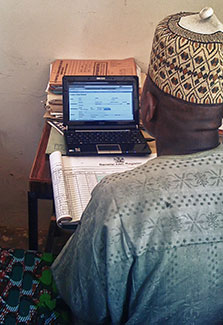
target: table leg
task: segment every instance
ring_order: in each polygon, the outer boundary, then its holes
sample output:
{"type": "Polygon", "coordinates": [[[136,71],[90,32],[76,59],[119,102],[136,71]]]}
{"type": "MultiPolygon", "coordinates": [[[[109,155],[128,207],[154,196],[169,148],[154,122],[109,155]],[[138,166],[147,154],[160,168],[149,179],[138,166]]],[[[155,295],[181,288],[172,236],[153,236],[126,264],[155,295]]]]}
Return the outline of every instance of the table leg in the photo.
{"type": "Polygon", "coordinates": [[[32,250],[38,250],[38,199],[35,193],[33,192],[28,191],[28,214],[29,240],[29,249],[32,250]]]}
{"type": "Polygon", "coordinates": [[[56,229],[57,228],[56,223],[56,219],[54,215],[51,216],[50,224],[49,228],[48,233],[45,249],[45,252],[49,252],[52,253],[53,249],[53,245],[56,229]]]}

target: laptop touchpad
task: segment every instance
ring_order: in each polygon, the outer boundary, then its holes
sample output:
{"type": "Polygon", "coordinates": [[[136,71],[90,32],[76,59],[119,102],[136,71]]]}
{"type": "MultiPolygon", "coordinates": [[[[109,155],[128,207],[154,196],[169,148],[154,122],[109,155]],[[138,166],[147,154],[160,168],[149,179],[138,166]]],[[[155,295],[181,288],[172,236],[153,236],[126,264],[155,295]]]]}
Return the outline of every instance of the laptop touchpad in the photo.
{"type": "Polygon", "coordinates": [[[114,154],[118,154],[122,153],[122,152],[121,148],[119,144],[98,144],[100,145],[96,145],[97,150],[98,154],[106,154],[104,153],[109,154],[107,153],[114,154]]]}

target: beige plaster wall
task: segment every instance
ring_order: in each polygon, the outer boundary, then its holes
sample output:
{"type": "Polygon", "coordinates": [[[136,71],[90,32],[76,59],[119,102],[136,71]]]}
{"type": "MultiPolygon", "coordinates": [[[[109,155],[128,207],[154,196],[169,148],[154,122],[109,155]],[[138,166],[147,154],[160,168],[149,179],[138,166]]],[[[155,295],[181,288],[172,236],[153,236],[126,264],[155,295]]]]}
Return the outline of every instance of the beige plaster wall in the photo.
{"type": "MultiPolygon", "coordinates": [[[[206,6],[212,6],[217,13],[219,19],[223,22],[223,11],[222,0],[189,0],[185,1],[173,0],[167,1],[159,0],[37,0],[0,0],[0,141],[0,225],[14,226],[16,221],[18,226],[27,226],[27,206],[26,197],[28,176],[38,143],[43,125],[44,102],[50,62],[57,58],[122,58],[133,56],[141,67],[146,71],[154,29],[157,23],[164,17],[169,14],[181,11],[198,11],[206,6]]],[[[48,224],[47,211],[40,224],[44,227],[48,224]]],[[[42,206],[41,210],[46,210],[46,206],[42,206]]]]}

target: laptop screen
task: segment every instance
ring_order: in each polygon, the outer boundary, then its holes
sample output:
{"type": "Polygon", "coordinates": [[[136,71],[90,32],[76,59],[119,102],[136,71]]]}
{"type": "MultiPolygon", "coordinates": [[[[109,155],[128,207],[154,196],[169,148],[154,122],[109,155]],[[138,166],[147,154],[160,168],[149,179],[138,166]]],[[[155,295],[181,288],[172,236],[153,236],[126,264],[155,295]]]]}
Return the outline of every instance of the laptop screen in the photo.
{"type": "Polygon", "coordinates": [[[103,77],[89,76],[63,76],[63,121],[65,125],[72,126],[110,126],[117,126],[130,124],[134,125],[138,123],[138,78],[135,76],[107,76],[103,77]]]}
{"type": "Polygon", "coordinates": [[[70,84],[69,87],[69,120],[72,121],[122,121],[133,120],[133,85],[119,85],[101,84],[96,82],[92,83],[84,82],[78,82],[80,83],[70,84]]]}

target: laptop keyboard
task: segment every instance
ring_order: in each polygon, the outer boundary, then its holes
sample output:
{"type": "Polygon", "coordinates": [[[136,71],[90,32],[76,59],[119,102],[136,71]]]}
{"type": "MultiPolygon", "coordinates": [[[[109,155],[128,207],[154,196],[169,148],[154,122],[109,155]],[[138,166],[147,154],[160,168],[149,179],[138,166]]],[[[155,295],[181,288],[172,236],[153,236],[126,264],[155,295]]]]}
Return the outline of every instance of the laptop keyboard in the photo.
{"type": "Polygon", "coordinates": [[[68,145],[75,144],[102,144],[102,143],[106,144],[108,143],[112,144],[120,143],[118,144],[131,143],[145,143],[145,140],[141,133],[137,130],[131,130],[131,132],[129,131],[111,131],[105,132],[107,131],[100,132],[94,131],[96,132],[74,132],[70,131],[67,135],[67,143],[68,145]]]}

